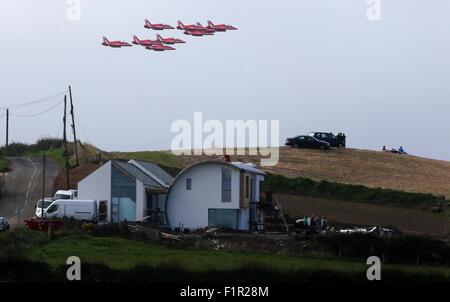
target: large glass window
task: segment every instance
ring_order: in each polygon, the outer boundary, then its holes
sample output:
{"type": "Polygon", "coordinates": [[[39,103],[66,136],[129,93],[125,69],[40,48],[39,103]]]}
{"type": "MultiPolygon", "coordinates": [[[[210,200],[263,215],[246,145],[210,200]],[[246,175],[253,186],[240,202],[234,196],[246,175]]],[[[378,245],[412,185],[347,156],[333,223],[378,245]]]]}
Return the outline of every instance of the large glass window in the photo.
{"type": "Polygon", "coordinates": [[[231,202],[231,172],[230,170],[226,168],[222,168],[222,202],[231,202]]]}
{"type": "Polygon", "coordinates": [[[238,229],[239,215],[239,210],[235,209],[209,209],[208,212],[208,226],[224,227],[234,229],[238,229]]]}
{"type": "Polygon", "coordinates": [[[130,177],[125,174],[120,170],[114,166],[112,168],[112,188],[111,211],[111,218],[112,222],[117,222],[125,220],[132,221],[136,220],[136,180],[130,177]]]}

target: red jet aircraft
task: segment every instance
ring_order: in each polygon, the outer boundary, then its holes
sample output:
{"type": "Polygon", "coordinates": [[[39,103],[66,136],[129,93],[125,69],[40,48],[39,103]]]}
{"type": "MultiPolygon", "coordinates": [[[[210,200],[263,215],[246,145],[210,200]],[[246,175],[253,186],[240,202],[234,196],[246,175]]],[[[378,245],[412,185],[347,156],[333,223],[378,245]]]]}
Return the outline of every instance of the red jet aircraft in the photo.
{"type": "Polygon", "coordinates": [[[103,41],[102,45],[104,46],[116,48],[127,47],[133,46],[132,45],[126,42],[118,41],[110,41],[105,37],[103,37],[103,41]]]}
{"type": "Polygon", "coordinates": [[[222,31],[233,30],[237,30],[237,28],[233,26],[224,24],[219,24],[217,25],[213,24],[209,19],[208,22],[208,26],[207,28],[213,29],[215,31],[222,31]]]}
{"type": "Polygon", "coordinates": [[[214,34],[214,30],[206,27],[204,27],[200,24],[194,25],[185,25],[180,21],[178,21],[178,24],[177,29],[185,31],[185,34],[189,34],[187,32],[203,33],[203,35],[212,35],[214,34]]]}
{"type": "Polygon", "coordinates": [[[176,49],[170,46],[165,45],[161,43],[157,43],[150,45],[146,47],[145,48],[149,50],[158,51],[174,50],[176,49]]]}
{"type": "Polygon", "coordinates": [[[154,44],[159,44],[161,43],[157,40],[140,40],[137,36],[133,36],[133,41],[132,43],[136,45],[146,46],[150,46],[154,44]]]}
{"type": "Polygon", "coordinates": [[[148,29],[159,30],[169,29],[173,29],[175,28],[171,26],[166,24],[151,24],[149,20],[145,19],[145,23],[144,27],[148,29]]]}
{"type": "Polygon", "coordinates": [[[185,41],[181,40],[182,39],[172,38],[164,38],[160,36],[162,35],[157,34],[157,41],[158,41],[164,44],[170,44],[185,43],[185,41]]]}

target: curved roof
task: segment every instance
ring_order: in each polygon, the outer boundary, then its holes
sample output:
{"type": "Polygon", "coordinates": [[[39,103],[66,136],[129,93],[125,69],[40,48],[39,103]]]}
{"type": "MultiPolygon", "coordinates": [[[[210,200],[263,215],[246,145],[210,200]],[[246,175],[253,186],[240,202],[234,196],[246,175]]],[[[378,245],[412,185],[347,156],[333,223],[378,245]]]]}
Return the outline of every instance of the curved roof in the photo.
{"type": "Polygon", "coordinates": [[[240,162],[227,162],[220,160],[206,160],[208,161],[203,161],[197,162],[187,166],[174,177],[170,185],[171,186],[176,182],[179,177],[189,170],[197,166],[211,164],[217,164],[225,166],[230,168],[239,170],[239,171],[251,174],[260,175],[265,176],[263,175],[267,175],[265,172],[257,168],[251,164],[248,164],[240,162]]]}

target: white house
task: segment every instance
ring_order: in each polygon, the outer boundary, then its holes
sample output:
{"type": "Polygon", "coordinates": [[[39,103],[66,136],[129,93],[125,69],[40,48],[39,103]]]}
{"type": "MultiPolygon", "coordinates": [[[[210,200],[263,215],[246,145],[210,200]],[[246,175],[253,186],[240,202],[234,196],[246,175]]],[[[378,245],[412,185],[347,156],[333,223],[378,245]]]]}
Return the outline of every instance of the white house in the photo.
{"type": "Polygon", "coordinates": [[[257,168],[252,164],[246,164],[238,162],[210,161],[198,162],[187,167],[174,178],[158,166],[148,162],[133,160],[126,162],[114,160],[108,162],[78,183],[78,194],[80,199],[94,199],[103,205],[99,211],[104,213],[104,222],[134,221],[145,217],[147,221],[176,228],[182,228],[195,229],[210,226],[219,226],[242,230],[263,230],[265,218],[259,199],[260,182],[264,180],[265,173],[257,168]]]}
{"type": "Polygon", "coordinates": [[[173,181],[170,188],[167,204],[167,215],[168,223],[172,228],[181,227],[193,229],[209,226],[219,226],[242,230],[261,230],[264,225],[264,213],[259,205],[259,196],[260,182],[264,180],[264,172],[256,168],[251,164],[245,164],[238,162],[212,161],[205,161],[190,165],[180,172],[173,181]]]}
{"type": "Polygon", "coordinates": [[[155,220],[162,220],[158,222],[165,225],[165,206],[168,190],[173,177],[158,166],[154,164],[142,161],[132,160],[126,162],[115,160],[110,160],[78,183],[78,193],[79,199],[91,199],[96,200],[101,204],[99,211],[105,213],[103,221],[108,222],[117,222],[125,220],[133,221],[150,216],[155,220]]]}

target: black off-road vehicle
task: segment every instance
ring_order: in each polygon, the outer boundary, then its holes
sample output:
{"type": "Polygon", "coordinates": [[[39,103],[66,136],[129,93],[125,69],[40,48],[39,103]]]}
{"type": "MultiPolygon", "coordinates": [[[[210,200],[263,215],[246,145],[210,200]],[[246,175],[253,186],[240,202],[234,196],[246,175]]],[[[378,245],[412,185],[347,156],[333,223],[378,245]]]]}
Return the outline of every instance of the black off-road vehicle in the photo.
{"type": "Polygon", "coordinates": [[[346,147],[346,137],[344,133],[339,133],[336,135],[330,132],[329,133],[325,132],[311,132],[309,135],[319,140],[328,142],[333,147],[338,147],[338,148],[342,147],[346,147]]]}

